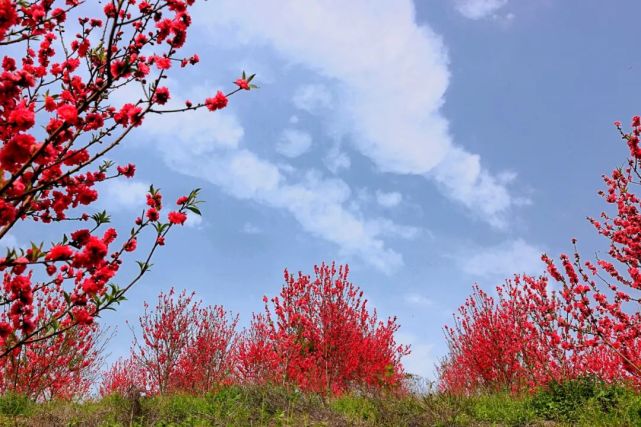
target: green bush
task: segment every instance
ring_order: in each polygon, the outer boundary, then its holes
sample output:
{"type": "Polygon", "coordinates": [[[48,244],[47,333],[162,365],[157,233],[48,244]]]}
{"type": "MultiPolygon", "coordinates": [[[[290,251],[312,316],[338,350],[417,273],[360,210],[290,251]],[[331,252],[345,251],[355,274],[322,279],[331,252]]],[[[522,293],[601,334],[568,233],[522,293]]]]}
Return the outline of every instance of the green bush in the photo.
{"type": "Polygon", "coordinates": [[[633,392],[624,386],[606,383],[594,377],[584,377],[561,382],[553,382],[533,396],[531,404],[537,415],[545,419],[550,420],[575,423],[585,418],[588,413],[594,416],[609,418],[629,411],[631,402],[638,400],[633,392]]]}
{"type": "Polygon", "coordinates": [[[641,394],[622,386],[608,385],[591,378],[583,378],[573,381],[551,384],[533,395],[483,394],[472,396],[458,396],[439,393],[413,394],[402,396],[369,395],[358,393],[329,398],[280,386],[231,386],[203,396],[195,396],[182,394],[134,399],[115,395],[83,402],[55,401],[44,403],[34,403],[23,397],[12,395],[0,396],[0,425],[33,427],[57,425],[74,426],[250,426],[444,426],[623,426],[641,425],[641,394]]]}
{"type": "Polygon", "coordinates": [[[536,418],[536,414],[530,403],[530,399],[526,396],[522,397],[506,394],[490,394],[477,396],[473,398],[473,403],[471,407],[471,415],[473,419],[484,422],[495,423],[500,423],[501,425],[518,426],[527,425],[533,422],[536,418]]]}
{"type": "Polygon", "coordinates": [[[334,411],[344,416],[349,420],[353,422],[361,422],[374,423],[377,419],[377,409],[371,400],[361,396],[345,395],[330,401],[330,408],[334,411]]]}
{"type": "Polygon", "coordinates": [[[8,393],[4,395],[0,395],[0,414],[9,417],[13,417],[23,415],[28,415],[31,411],[33,404],[29,398],[23,395],[11,393],[8,393]]]}

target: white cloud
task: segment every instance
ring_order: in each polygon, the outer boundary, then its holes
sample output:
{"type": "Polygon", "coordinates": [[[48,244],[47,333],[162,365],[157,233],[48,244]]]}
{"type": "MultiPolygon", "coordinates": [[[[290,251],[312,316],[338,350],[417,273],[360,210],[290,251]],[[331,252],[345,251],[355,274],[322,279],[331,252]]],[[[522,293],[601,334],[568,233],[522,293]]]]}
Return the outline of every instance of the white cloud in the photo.
{"type": "Polygon", "coordinates": [[[104,190],[101,194],[100,205],[105,207],[109,211],[135,210],[139,208],[143,208],[146,202],[146,195],[150,188],[149,184],[129,179],[119,178],[106,181],[103,185],[104,190]]]}
{"type": "Polygon", "coordinates": [[[203,221],[203,217],[194,213],[188,212],[187,215],[187,219],[185,223],[185,226],[194,228],[199,229],[201,228],[203,221]]]}
{"type": "Polygon", "coordinates": [[[495,177],[482,168],[480,162],[480,156],[469,153],[454,146],[448,153],[441,164],[435,169],[433,175],[438,184],[449,197],[460,202],[472,211],[478,210],[481,217],[497,228],[505,228],[507,223],[506,208],[515,203],[507,189],[506,184],[515,177],[515,173],[502,173],[495,177]]]}
{"type": "Polygon", "coordinates": [[[394,238],[413,239],[420,235],[421,229],[411,226],[399,225],[388,219],[378,218],[379,219],[374,219],[368,222],[367,227],[371,234],[385,236],[394,238]]]}
{"type": "Polygon", "coordinates": [[[521,239],[512,240],[493,247],[476,249],[474,253],[468,253],[460,254],[459,259],[462,269],[467,273],[479,277],[498,279],[508,278],[514,275],[523,273],[535,275],[542,273],[543,269],[543,265],[540,259],[541,255],[544,251],[537,247],[531,245],[521,239]]]}
{"type": "MultiPolygon", "coordinates": [[[[449,81],[449,60],[442,39],[427,26],[417,24],[412,0],[357,0],[346,2],[335,0],[310,3],[290,0],[252,2],[248,0],[223,0],[202,6],[211,9],[202,15],[208,18],[199,21],[203,27],[217,35],[224,29],[228,35],[225,42],[235,35],[238,44],[271,46],[287,64],[298,64],[325,79],[335,97],[330,114],[343,126],[353,145],[383,172],[423,175],[436,180],[445,195],[461,203],[495,226],[503,226],[513,200],[504,183],[483,167],[478,156],[463,149],[452,142],[447,119],[440,113],[449,81]]],[[[328,167],[335,170],[346,164],[343,157],[334,156],[328,167]]],[[[316,95],[310,99],[325,99],[316,95]]]]}
{"type": "Polygon", "coordinates": [[[396,207],[401,203],[402,199],[402,195],[398,192],[390,192],[388,193],[380,191],[376,191],[376,199],[379,205],[387,208],[396,207]]]}
{"type": "Polygon", "coordinates": [[[404,295],[403,300],[408,304],[421,307],[428,307],[433,305],[433,301],[423,295],[416,293],[409,293],[404,295]]]}
{"type": "Polygon", "coordinates": [[[243,233],[248,234],[260,234],[262,230],[258,227],[250,222],[246,222],[243,226],[242,231],[243,233]]]}
{"type": "Polygon", "coordinates": [[[329,91],[324,85],[316,84],[308,84],[299,87],[294,94],[292,101],[297,108],[311,113],[315,113],[322,109],[330,108],[332,104],[332,97],[329,91]]]}
{"type": "MultiPolygon", "coordinates": [[[[495,12],[496,12],[507,4],[509,0],[455,0],[456,9],[464,16],[467,18],[475,20],[484,18],[490,16],[494,16],[495,12]]],[[[509,14],[510,18],[510,21],[513,17],[513,14],[509,14]]]]}
{"type": "MultiPolygon", "coordinates": [[[[244,135],[244,129],[240,125],[236,116],[225,111],[213,113],[205,109],[201,109],[183,114],[151,114],[147,115],[143,124],[143,130],[158,137],[173,135],[173,144],[179,144],[175,136],[179,134],[181,139],[189,141],[190,153],[194,155],[206,155],[222,148],[230,149],[237,148],[244,135]]],[[[184,108],[186,99],[192,99],[200,101],[216,92],[216,85],[200,85],[188,86],[177,80],[168,79],[163,82],[170,89],[171,97],[168,102],[162,109],[167,110],[184,108]],[[180,93],[184,98],[179,97],[180,93]]],[[[127,85],[118,92],[116,99],[122,103],[129,102],[141,96],[135,85],[127,85]]],[[[175,154],[180,155],[180,150],[176,149],[175,154]]]]}
{"type": "Polygon", "coordinates": [[[410,345],[411,353],[401,360],[406,372],[428,380],[436,380],[436,359],[433,353],[433,345],[423,342],[415,334],[404,332],[399,332],[396,337],[400,344],[410,345]]]}
{"type": "Polygon", "coordinates": [[[413,374],[430,381],[434,381],[436,378],[436,365],[437,361],[434,356],[433,351],[433,345],[419,342],[411,345],[411,353],[404,359],[404,365],[406,372],[413,374]]]}
{"type": "Polygon", "coordinates": [[[312,138],[309,133],[295,129],[285,129],[282,133],[280,139],[275,147],[278,152],[286,157],[293,158],[300,156],[309,150],[312,144],[312,138]]]}
{"type": "MultiPolygon", "coordinates": [[[[180,132],[181,116],[151,116],[143,130],[157,137],[154,144],[161,152],[166,163],[174,169],[184,174],[204,179],[218,186],[226,193],[236,198],[251,200],[270,207],[288,211],[307,232],[337,245],[342,255],[359,257],[367,263],[386,273],[392,272],[403,264],[401,255],[386,246],[383,237],[390,236],[412,239],[418,232],[416,228],[398,225],[389,220],[378,218],[367,218],[357,209],[350,208],[352,197],[350,187],[341,179],[324,177],[320,172],[312,170],[301,176],[294,176],[295,182],[283,173],[281,166],[259,157],[253,152],[239,146],[240,141],[234,144],[220,144],[216,136],[216,128],[211,128],[211,140],[194,140],[180,132]],[[160,120],[164,121],[167,131],[154,125],[160,120]]],[[[243,131],[233,116],[218,120],[227,134],[242,135],[243,131]]],[[[211,115],[232,116],[230,111],[220,111],[211,115]]]]}
{"type": "Polygon", "coordinates": [[[349,169],[351,166],[351,161],[348,155],[344,152],[340,150],[340,146],[338,144],[334,144],[330,149],[324,159],[325,166],[333,173],[336,174],[343,169],[349,169]]]}

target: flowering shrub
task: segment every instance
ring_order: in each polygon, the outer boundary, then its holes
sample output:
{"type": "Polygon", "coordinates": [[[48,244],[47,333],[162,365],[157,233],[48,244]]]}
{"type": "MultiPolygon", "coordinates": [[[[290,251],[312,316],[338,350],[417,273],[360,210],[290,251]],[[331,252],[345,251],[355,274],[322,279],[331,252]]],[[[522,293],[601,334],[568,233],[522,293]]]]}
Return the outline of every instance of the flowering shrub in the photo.
{"type": "Polygon", "coordinates": [[[574,353],[584,352],[588,349],[604,347],[609,351],[611,363],[617,367],[616,372],[606,372],[607,379],[615,378],[629,381],[641,387],[641,313],[639,304],[641,300],[641,274],[639,270],[641,262],[641,202],[635,189],[641,182],[639,171],[641,163],[641,151],[639,140],[641,133],[641,117],[635,116],[632,121],[632,130],[628,133],[623,132],[620,122],[614,123],[626,142],[630,153],[625,167],[616,169],[609,175],[603,177],[607,189],[599,193],[609,205],[613,206],[615,214],[601,213],[601,221],[594,218],[588,218],[598,233],[609,240],[608,252],[594,261],[583,260],[576,247],[576,242],[573,256],[560,255],[561,268],[547,256],[543,257],[548,273],[560,286],[565,315],[559,322],[565,331],[570,331],[573,339],[563,340],[562,345],[574,353]]]}
{"type": "Polygon", "coordinates": [[[102,373],[101,380],[99,387],[99,392],[101,396],[106,396],[112,394],[117,394],[123,396],[138,396],[150,388],[149,383],[148,372],[142,369],[135,359],[130,358],[121,358],[111,365],[107,371],[102,373]]]}
{"type": "Polygon", "coordinates": [[[202,306],[200,301],[193,301],[194,295],[189,295],[184,291],[176,296],[172,288],[168,294],[160,294],[157,304],[152,311],[145,302],[145,310],[139,321],[142,332],[142,340],[134,339],[132,352],[129,358],[118,362],[107,372],[101,386],[102,395],[113,393],[128,394],[132,389],[151,395],[177,392],[206,393],[220,386],[231,382],[235,364],[236,326],[238,319],[219,306],[202,306]]]}
{"type": "MultiPolygon", "coordinates": [[[[102,348],[105,343],[97,324],[79,325],[56,335],[49,335],[43,332],[35,336],[33,342],[28,345],[17,348],[0,361],[0,394],[16,393],[37,401],[79,398],[87,395],[98,373],[98,368],[102,361],[100,356],[102,348]]],[[[35,308],[37,320],[35,325],[51,316],[46,305],[40,304],[35,308]]]]}
{"type": "Polygon", "coordinates": [[[194,335],[191,341],[186,347],[178,361],[176,370],[177,374],[175,385],[179,390],[194,393],[203,393],[212,391],[218,387],[232,383],[235,373],[237,334],[236,329],[238,320],[237,316],[233,317],[220,306],[214,306],[198,309],[195,314],[196,318],[194,335]]]}
{"type": "Polygon", "coordinates": [[[314,278],[299,273],[296,277],[285,270],[285,282],[279,295],[271,299],[264,297],[265,314],[254,316],[250,329],[245,333],[239,347],[239,374],[242,381],[253,383],[275,383],[292,384],[303,390],[328,394],[337,394],[356,389],[366,390],[399,389],[404,375],[401,358],[409,353],[409,347],[395,344],[394,333],[399,329],[395,318],[379,321],[375,310],[369,310],[362,291],[348,280],[349,267],[322,264],[314,267],[314,278]]]}
{"type": "Polygon", "coordinates": [[[454,327],[446,327],[449,343],[450,353],[441,366],[440,383],[442,389],[456,393],[472,393],[484,388],[517,390],[530,389],[549,383],[589,376],[608,382],[625,382],[641,387],[641,292],[641,275],[639,271],[641,260],[641,202],[634,189],[640,182],[641,150],[639,140],[641,133],[641,117],[633,117],[631,133],[625,133],[617,121],[616,126],[628,146],[630,155],[626,167],[617,169],[604,178],[607,189],[599,193],[615,210],[615,215],[601,213],[601,220],[589,218],[598,233],[609,240],[608,253],[595,261],[583,260],[577,249],[575,239],[573,257],[562,253],[559,264],[546,255],[541,256],[546,268],[546,274],[538,278],[518,276],[497,288],[498,298],[496,302],[477,287],[472,295],[460,309],[454,327]]]}
{"type": "Polygon", "coordinates": [[[536,330],[526,327],[528,312],[512,300],[504,298],[501,287],[498,287],[499,293],[498,301],[491,297],[476,285],[472,294],[460,309],[453,327],[446,327],[450,353],[448,358],[440,367],[441,387],[450,392],[461,393],[473,390],[501,391],[505,389],[519,389],[530,381],[530,376],[536,374],[529,363],[542,357],[542,344],[536,330]]]}
{"type": "Polygon", "coordinates": [[[199,103],[186,102],[185,108],[163,109],[172,94],[162,83],[172,68],[197,64],[198,55],[180,55],[191,21],[189,10],[195,0],[109,0],[102,2],[98,17],[87,17],[83,7],[97,4],[78,0],[0,0],[0,45],[6,46],[0,73],[0,240],[19,222],[54,223],[64,221],[92,222],[62,237],[52,245],[33,244],[28,248],[12,248],[0,261],[0,270],[4,271],[0,293],[2,309],[0,313],[0,360],[26,354],[31,360],[38,345],[55,342],[58,335],[68,345],[83,346],[96,316],[106,309],[112,309],[149,268],[151,257],[174,225],[184,224],[187,210],[198,213],[197,190],[177,200],[176,208],[164,216],[161,192],[152,187],[147,197],[147,207],[130,233],[117,233],[114,228],[102,229],[110,219],[106,212],[93,213],[86,210],[98,199],[95,183],[135,175],[135,166],[131,164],[117,166],[102,158],[124,141],[132,130],[141,125],[148,114],[165,114],[205,108],[213,111],[226,107],[228,96],[238,91],[252,89],[252,76],[243,76],[236,81],[237,89],[226,94],[220,91],[199,103]],[[138,241],[144,230],[151,230],[155,237],[139,264],[140,272],[121,286],[111,283],[123,260],[123,253],[140,250],[138,241]],[[112,102],[113,95],[131,85],[143,88],[140,97],[122,105],[112,102]],[[33,345],[34,350],[21,350],[33,345]],[[71,333],[79,325],[84,327],[71,333]]]}

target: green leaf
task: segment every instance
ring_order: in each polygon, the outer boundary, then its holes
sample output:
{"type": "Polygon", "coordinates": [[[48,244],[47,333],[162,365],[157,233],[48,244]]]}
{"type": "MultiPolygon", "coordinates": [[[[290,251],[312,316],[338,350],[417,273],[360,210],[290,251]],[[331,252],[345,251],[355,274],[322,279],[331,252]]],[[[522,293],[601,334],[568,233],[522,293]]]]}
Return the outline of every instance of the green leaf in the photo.
{"type": "Polygon", "coordinates": [[[105,172],[114,165],[114,162],[110,160],[105,160],[101,165],[99,168],[100,172],[105,172]]]}
{"type": "Polygon", "coordinates": [[[97,226],[99,226],[103,224],[108,223],[111,221],[110,214],[109,216],[105,210],[102,211],[94,214],[93,214],[91,218],[95,221],[97,226]]]}
{"type": "Polygon", "coordinates": [[[141,272],[142,273],[146,273],[144,272],[150,271],[153,264],[149,263],[146,263],[142,261],[136,261],[140,268],[141,272]]]}
{"type": "Polygon", "coordinates": [[[197,207],[193,206],[186,206],[186,210],[187,209],[196,214],[200,216],[202,216],[202,214],[200,210],[197,207]]]}
{"type": "Polygon", "coordinates": [[[141,271],[145,272],[148,268],[148,264],[142,261],[136,261],[136,262],[139,266],[141,271]]]}

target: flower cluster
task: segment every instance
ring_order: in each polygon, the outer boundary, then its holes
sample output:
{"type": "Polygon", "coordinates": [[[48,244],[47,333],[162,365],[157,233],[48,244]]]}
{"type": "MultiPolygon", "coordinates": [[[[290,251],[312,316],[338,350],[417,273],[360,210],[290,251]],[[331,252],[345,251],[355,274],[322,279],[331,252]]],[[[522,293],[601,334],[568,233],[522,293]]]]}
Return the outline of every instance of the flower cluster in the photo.
{"type": "Polygon", "coordinates": [[[220,306],[204,307],[185,292],[161,294],[154,310],[145,305],[145,313],[140,319],[142,340],[134,339],[131,355],[115,364],[105,375],[100,389],[102,394],[116,393],[127,395],[133,390],[150,395],[176,392],[202,394],[229,383],[254,384],[276,383],[308,391],[334,395],[349,391],[403,391],[404,371],[400,359],[409,353],[409,347],[396,344],[394,335],[398,328],[395,318],[379,321],[374,310],[369,310],[361,290],[348,281],[348,266],[323,265],[315,267],[315,279],[299,274],[296,278],[285,270],[285,283],[279,296],[271,299],[273,310],[269,308],[269,299],[265,297],[265,313],[254,315],[251,326],[240,333],[236,333],[237,317],[233,317],[220,306]]]}
{"type": "MultiPolygon", "coordinates": [[[[131,233],[119,233],[114,228],[103,229],[110,219],[106,212],[91,212],[90,207],[99,199],[97,184],[113,179],[132,178],[137,170],[133,164],[115,165],[103,158],[123,142],[131,131],[143,123],[148,114],[165,114],[211,107],[206,101],[181,108],[164,108],[171,98],[170,90],[162,84],[170,72],[199,62],[198,54],[181,55],[192,20],[189,12],[195,0],[124,1],[106,0],[97,11],[91,3],[77,0],[0,0],[0,44],[10,46],[0,63],[0,239],[4,239],[18,222],[58,223],[63,221],[84,223],[51,245],[34,243],[28,248],[12,248],[0,260],[2,276],[0,323],[0,360],[38,337],[42,340],[64,334],[77,325],[89,328],[102,310],[113,307],[123,300],[125,292],[148,270],[150,258],[172,226],[185,224],[187,211],[198,213],[196,191],[179,202],[177,208],[166,215],[167,222],[161,221],[161,194],[152,187],[148,206],[131,233]],[[139,263],[141,272],[122,287],[112,283],[123,261],[123,254],[141,250],[140,234],[144,229],[155,230],[155,240],[139,263]],[[142,87],[141,95],[127,102],[114,102],[114,95],[126,87],[142,87]],[[43,301],[48,302],[55,296],[59,299],[43,319],[36,307],[43,301]],[[92,10],[98,16],[88,17],[92,10]]],[[[214,97],[216,109],[225,107],[231,94],[251,88],[245,75],[235,82],[237,88],[226,94],[220,92],[214,97]]]]}
{"type": "Polygon", "coordinates": [[[237,334],[236,329],[238,318],[225,311],[221,306],[209,306],[203,307],[201,301],[195,301],[193,294],[189,295],[184,291],[177,295],[172,288],[168,294],[160,294],[157,304],[153,310],[145,303],[145,313],[139,319],[142,336],[142,340],[134,339],[131,357],[118,361],[106,374],[100,389],[101,394],[119,393],[125,395],[133,390],[150,395],[179,392],[188,393],[204,393],[212,391],[221,385],[230,382],[233,374],[237,334]]]}
{"type": "Polygon", "coordinates": [[[327,394],[340,394],[346,391],[357,389],[366,390],[401,389],[404,372],[400,359],[409,353],[409,348],[395,342],[394,334],[399,328],[395,318],[379,321],[375,310],[370,310],[361,290],[348,280],[349,269],[347,265],[337,268],[334,264],[314,266],[314,277],[299,273],[296,277],[285,270],[285,283],[279,295],[270,299],[265,297],[265,311],[263,315],[256,315],[239,348],[239,373],[241,381],[253,383],[270,383],[292,384],[303,390],[327,394]]]}
{"type": "MultiPolygon", "coordinates": [[[[27,397],[35,401],[43,401],[55,399],[68,399],[84,397],[89,393],[101,363],[100,352],[105,341],[96,323],[89,325],[82,325],[67,329],[62,333],[50,337],[45,330],[34,336],[31,344],[17,348],[0,361],[0,393],[16,393],[27,397]]],[[[50,290],[47,297],[38,301],[34,307],[36,328],[41,322],[45,322],[52,316],[52,312],[64,310],[63,304],[62,289],[57,286],[50,290]]],[[[67,318],[63,321],[63,328],[71,323],[71,319],[67,318]]]]}
{"type": "Polygon", "coordinates": [[[613,206],[615,214],[602,213],[599,219],[589,218],[596,231],[610,242],[607,252],[595,260],[583,260],[573,239],[574,251],[572,255],[561,254],[557,263],[547,255],[541,256],[547,271],[540,277],[518,276],[497,288],[498,297],[496,301],[477,288],[455,317],[455,327],[446,327],[451,352],[441,366],[440,386],[445,390],[458,393],[473,393],[480,389],[520,391],[537,387],[550,381],[593,375],[609,382],[625,382],[641,388],[641,273],[641,200],[635,190],[640,182],[641,151],[639,145],[641,118],[637,116],[632,119],[631,133],[623,132],[621,122],[614,123],[630,149],[627,165],[603,177],[607,189],[599,193],[608,204],[613,206]]]}

